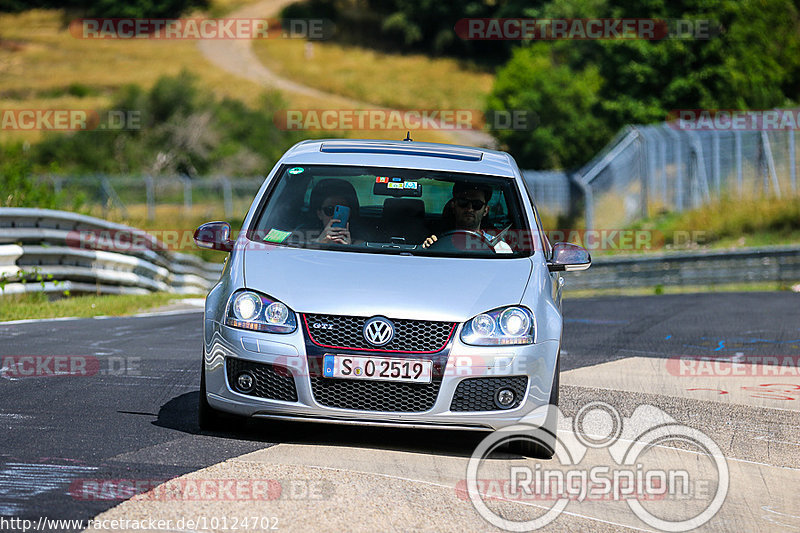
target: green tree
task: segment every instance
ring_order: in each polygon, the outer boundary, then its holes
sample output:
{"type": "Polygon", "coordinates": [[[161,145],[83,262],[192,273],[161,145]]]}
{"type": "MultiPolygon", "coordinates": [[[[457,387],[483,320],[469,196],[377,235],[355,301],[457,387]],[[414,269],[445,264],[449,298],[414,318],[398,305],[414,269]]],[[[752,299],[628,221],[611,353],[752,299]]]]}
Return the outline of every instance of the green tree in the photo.
{"type": "Polygon", "coordinates": [[[529,110],[540,117],[537,131],[495,131],[498,138],[519,157],[520,164],[532,168],[575,167],[588,161],[624,124],[666,121],[669,112],[678,109],[761,109],[791,105],[800,99],[800,26],[797,6],[790,0],[649,0],[643,3],[630,0],[553,0],[542,11],[542,17],[647,17],[665,19],[711,20],[718,23],[719,34],[707,39],[552,41],[526,44],[516,49],[507,64],[499,71],[487,104],[489,110],[529,110]]]}

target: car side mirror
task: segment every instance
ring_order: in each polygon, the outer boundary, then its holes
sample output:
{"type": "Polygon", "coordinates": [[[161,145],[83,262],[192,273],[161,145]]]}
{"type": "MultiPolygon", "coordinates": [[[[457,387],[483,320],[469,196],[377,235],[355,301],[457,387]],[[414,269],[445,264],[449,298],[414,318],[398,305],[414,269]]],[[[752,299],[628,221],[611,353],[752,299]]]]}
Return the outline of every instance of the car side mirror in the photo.
{"type": "Polygon", "coordinates": [[[216,221],[202,224],[195,231],[193,236],[195,243],[198,247],[229,252],[233,250],[234,242],[230,238],[231,226],[226,222],[216,221]]]}
{"type": "Polygon", "coordinates": [[[548,263],[548,267],[549,271],[573,271],[584,270],[590,267],[591,263],[591,258],[589,252],[584,248],[574,244],[562,242],[558,242],[553,245],[551,257],[548,263]]]}

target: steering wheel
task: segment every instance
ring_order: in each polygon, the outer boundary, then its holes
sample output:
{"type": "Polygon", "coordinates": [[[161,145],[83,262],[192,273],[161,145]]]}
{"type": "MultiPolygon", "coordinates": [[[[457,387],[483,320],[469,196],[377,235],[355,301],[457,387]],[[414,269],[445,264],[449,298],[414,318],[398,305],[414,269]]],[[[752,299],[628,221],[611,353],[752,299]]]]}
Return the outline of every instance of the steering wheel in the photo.
{"type": "Polygon", "coordinates": [[[478,252],[494,251],[490,239],[481,232],[470,230],[457,229],[445,232],[440,236],[437,236],[437,240],[427,248],[441,251],[465,252],[463,251],[478,252]]]}

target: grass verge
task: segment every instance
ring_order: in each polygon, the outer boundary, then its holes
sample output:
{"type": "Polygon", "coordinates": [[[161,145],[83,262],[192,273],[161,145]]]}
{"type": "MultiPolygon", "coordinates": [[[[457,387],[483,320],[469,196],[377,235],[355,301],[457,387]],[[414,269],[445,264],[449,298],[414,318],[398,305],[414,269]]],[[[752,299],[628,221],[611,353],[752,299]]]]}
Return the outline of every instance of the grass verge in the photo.
{"type": "Polygon", "coordinates": [[[740,199],[728,197],[707,205],[681,213],[673,213],[663,214],[637,223],[633,228],[653,231],[655,245],[672,246],[689,243],[702,247],[742,247],[797,243],[800,239],[800,196],[778,198],[740,199]]]}
{"type": "MultiPolygon", "coordinates": [[[[762,198],[740,199],[727,197],[695,209],[679,212],[665,212],[636,222],[624,230],[603,229],[618,226],[597,224],[600,231],[609,236],[608,242],[595,235],[583,234],[584,222],[580,219],[567,226],[576,230],[565,230],[558,234],[579,245],[588,246],[593,256],[644,254],[712,250],[734,250],[781,245],[794,245],[800,243],[800,196],[795,195],[781,198],[762,198]],[[603,242],[599,248],[592,248],[591,243],[603,242]],[[587,243],[579,241],[586,237],[587,243]],[[627,240],[623,242],[623,234],[627,240]]],[[[549,231],[563,227],[549,218],[544,226],[549,231]]]]}
{"type": "Polygon", "coordinates": [[[590,289],[568,290],[569,280],[567,274],[567,281],[565,285],[564,294],[564,299],[577,298],[585,298],[605,296],[643,296],[727,292],[749,292],[800,291],[800,283],[795,290],[790,285],[780,282],[759,282],[711,285],[691,286],[668,286],[658,285],[651,287],[616,288],[602,289],[590,289]]]}
{"type": "Polygon", "coordinates": [[[77,296],[49,301],[44,292],[19,295],[0,296],[0,321],[48,318],[68,317],[119,316],[128,315],[166,305],[173,301],[188,297],[167,293],[155,293],[143,295],[93,295],[77,296]]]}

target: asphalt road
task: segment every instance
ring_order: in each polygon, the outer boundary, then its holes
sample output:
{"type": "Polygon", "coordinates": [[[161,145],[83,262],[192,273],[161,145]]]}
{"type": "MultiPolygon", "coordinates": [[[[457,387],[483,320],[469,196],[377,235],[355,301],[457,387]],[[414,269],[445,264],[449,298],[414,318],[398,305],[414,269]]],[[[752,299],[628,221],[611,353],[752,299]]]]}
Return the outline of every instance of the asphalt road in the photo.
{"type": "MultiPolygon", "coordinates": [[[[277,443],[354,446],[467,457],[481,437],[442,431],[355,428],[308,424],[266,424],[252,421],[230,434],[201,434],[195,423],[201,342],[201,313],[191,313],[153,317],[88,319],[0,325],[0,356],[7,370],[0,382],[0,515],[27,518],[90,518],[119,503],[119,499],[92,500],[74,493],[84,480],[159,480],[172,478],[277,443]],[[56,365],[88,365],[92,375],[26,377],[21,366],[8,373],[8,363],[19,363],[25,355],[38,357],[39,375],[56,365]]],[[[562,373],[629,358],[662,359],[677,355],[730,354],[800,356],[800,295],[789,293],[745,293],[566,300],[562,373]]],[[[800,419],[797,408],[781,409],[722,403],[665,394],[655,386],[644,392],[595,388],[583,384],[562,386],[562,409],[570,415],[588,401],[602,399],[629,415],[641,402],[657,406],[679,421],[707,432],[729,457],[798,469],[797,450],[800,445],[800,419]]]]}

